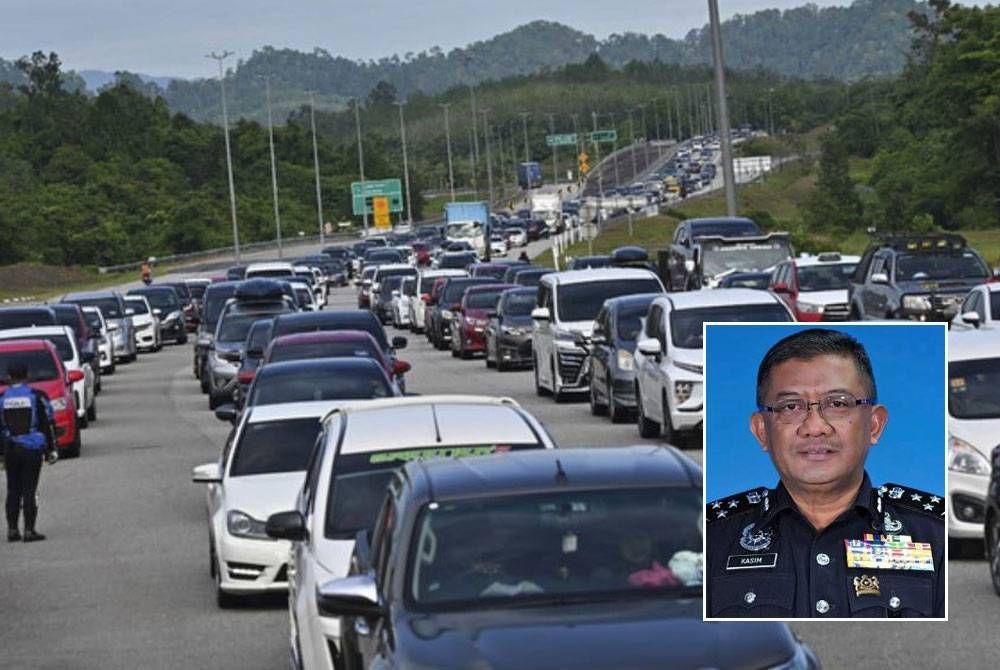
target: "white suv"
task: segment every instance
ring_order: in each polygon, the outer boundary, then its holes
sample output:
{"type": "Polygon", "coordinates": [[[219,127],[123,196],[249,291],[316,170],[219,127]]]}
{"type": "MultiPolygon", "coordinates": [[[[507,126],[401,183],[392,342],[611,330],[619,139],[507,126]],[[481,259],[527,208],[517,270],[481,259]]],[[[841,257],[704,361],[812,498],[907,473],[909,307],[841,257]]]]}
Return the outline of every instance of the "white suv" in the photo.
{"type": "Polygon", "coordinates": [[[639,269],[606,268],[600,269],[577,270],[546,274],[540,280],[536,308],[530,313],[534,322],[532,338],[535,388],[538,395],[552,394],[558,402],[563,400],[568,392],[586,392],[589,388],[589,376],[584,364],[588,354],[587,341],[592,334],[594,321],[605,300],[631,294],[646,293],[661,293],[665,290],[658,277],[650,271],[639,269]]]}
{"type": "Polygon", "coordinates": [[[648,438],[659,436],[662,430],[665,441],[674,443],[682,432],[697,432],[701,429],[703,414],[703,378],[704,360],[702,335],[704,322],[790,322],[795,320],[787,306],[773,294],[762,290],[738,288],[723,288],[709,291],[696,291],[673,293],[655,299],[649,306],[643,331],[639,335],[635,354],[637,418],[640,436],[648,438]]]}
{"type": "Polygon", "coordinates": [[[539,422],[510,399],[469,396],[421,396],[350,403],[333,410],[324,421],[295,509],[270,516],[265,527],[270,537],[293,541],[288,571],[289,581],[290,638],[294,668],[334,670],[334,656],[340,653],[341,619],[319,614],[316,600],[319,587],[331,580],[347,576],[356,536],[362,530],[371,531],[393,471],[410,461],[495,453],[524,449],[555,448],[553,441],[539,422]]]}

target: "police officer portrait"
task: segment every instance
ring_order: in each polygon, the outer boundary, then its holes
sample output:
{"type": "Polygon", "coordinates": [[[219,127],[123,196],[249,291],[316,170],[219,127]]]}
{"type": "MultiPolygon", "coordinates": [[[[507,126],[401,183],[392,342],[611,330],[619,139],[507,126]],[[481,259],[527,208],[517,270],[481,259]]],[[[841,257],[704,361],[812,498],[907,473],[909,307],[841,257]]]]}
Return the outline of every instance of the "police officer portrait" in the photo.
{"type": "Polygon", "coordinates": [[[706,403],[705,468],[706,618],[945,619],[946,592],[945,469],[945,324],[853,324],[827,328],[764,324],[706,324],[706,403]]]}

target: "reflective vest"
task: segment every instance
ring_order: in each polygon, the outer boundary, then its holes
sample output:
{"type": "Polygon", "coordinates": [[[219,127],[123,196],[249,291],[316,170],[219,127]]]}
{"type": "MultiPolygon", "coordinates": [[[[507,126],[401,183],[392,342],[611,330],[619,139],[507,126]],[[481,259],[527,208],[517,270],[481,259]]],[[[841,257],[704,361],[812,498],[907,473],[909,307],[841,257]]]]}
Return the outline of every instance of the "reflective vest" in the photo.
{"type": "Polygon", "coordinates": [[[2,396],[2,422],[5,437],[14,444],[28,449],[37,450],[43,449],[46,444],[45,436],[38,430],[38,411],[47,411],[39,405],[38,399],[30,387],[24,384],[20,384],[10,387],[2,396]]]}

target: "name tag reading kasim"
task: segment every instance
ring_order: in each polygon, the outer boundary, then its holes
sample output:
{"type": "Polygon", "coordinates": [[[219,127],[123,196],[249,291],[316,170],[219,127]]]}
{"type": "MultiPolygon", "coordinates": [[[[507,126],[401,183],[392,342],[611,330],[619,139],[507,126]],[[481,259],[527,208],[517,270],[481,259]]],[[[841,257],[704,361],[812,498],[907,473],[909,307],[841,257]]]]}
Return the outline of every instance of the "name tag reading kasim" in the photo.
{"type": "Polygon", "coordinates": [[[755,554],[733,555],[728,556],[726,570],[732,570],[752,569],[761,568],[774,568],[776,565],[777,553],[765,553],[763,554],[755,554]]]}
{"type": "Polygon", "coordinates": [[[882,535],[864,534],[861,540],[845,540],[845,548],[847,567],[854,568],[929,571],[934,571],[933,556],[930,542],[913,542],[911,536],[903,535],[882,535]]]}

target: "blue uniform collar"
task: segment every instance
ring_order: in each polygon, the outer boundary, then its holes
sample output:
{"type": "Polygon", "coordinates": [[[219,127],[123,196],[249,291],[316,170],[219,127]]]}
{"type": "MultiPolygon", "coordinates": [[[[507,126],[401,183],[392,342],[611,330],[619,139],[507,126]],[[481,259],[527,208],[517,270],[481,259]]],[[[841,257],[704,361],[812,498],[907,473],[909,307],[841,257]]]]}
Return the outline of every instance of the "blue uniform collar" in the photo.
{"type": "MultiPolygon", "coordinates": [[[[759,523],[759,527],[764,527],[773,522],[780,513],[790,510],[799,512],[798,507],[781,481],[769,496],[769,505],[759,523]]],[[[855,509],[863,511],[877,524],[880,520],[880,513],[877,507],[877,493],[872,486],[866,470],[853,504],[850,509],[855,509]]]]}

